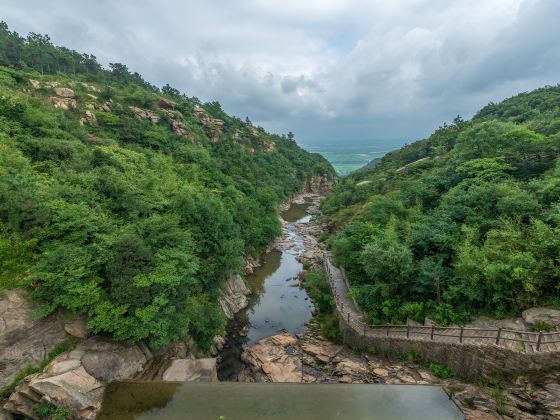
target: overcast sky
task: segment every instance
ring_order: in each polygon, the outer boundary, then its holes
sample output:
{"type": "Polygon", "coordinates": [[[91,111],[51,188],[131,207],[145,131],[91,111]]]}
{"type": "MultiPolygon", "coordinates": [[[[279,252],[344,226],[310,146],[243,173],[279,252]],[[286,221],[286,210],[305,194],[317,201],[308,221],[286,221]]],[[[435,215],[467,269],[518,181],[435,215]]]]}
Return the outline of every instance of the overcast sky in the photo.
{"type": "Polygon", "coordinates": [[[485,104],[548,84],[560,83],[560,0],[199,0],[1,0],[0,18],[21,34],[30,32],[49,33],[54,43],[95,55],[102,64],[120,61],[158,87],[168,83],[189,95],[205,100],[219,100],[227,112],[243,118],[248,115],[253,122],[279,134],[294,131],[299,142],[306,143],[397,138],[416,139],[426,136],[441,124],[459,114],[467,118],[485,104]]]}

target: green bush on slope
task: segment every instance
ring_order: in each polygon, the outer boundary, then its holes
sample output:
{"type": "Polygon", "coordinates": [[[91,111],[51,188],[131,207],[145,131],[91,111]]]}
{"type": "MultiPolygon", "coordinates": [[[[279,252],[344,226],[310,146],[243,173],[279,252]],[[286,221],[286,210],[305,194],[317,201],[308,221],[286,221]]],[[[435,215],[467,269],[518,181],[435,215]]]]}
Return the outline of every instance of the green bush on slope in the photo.
{"type": "Polygon", "coordinates": [[[443,324],[465,322],[471,314],[488,314],[499,317],[516,314],[533,305],[560,305],[560,158],[560,86],[535,90],[483,108],[470,122],[457,118],[452,124],[441,127],[427,139],[411,144],[380,159],[373,168],[358,172],[344,179],[321,205],[326,217],[337,230],[328,240],[337,262],[345,268],[357,300],[370,315],[372,322],[404,322],[408,317],[421,321],[428,315],[443,324]]]}
{"type": "Polygon", "coordinates": [[[276,208],[284,198],[300,189],[304,180],[315,175],[333,177],[334,170],[322,157],[305,152],[292,139],[267,133],[262,129],[225,114],[217,102],[205,104],[181,94],[167,85],[161,91],[116,62],[106,71],[92,57],[52,45],[48,37],[32,34],[24,39],[1,23],[0,34],[0,289],[19,286],[31,287],[34,296],[42,305],[38,315],[46,315],[61,307],[88,316],[91,331],[109,333],[119,340],[145,340],[157,347],[190,333],[204,348],[224,326],[223,314],[217,307],[217,298],[224,279],[241,268],[244,255],[259,255],[280,231],[276,208]],[[59,110],[51,104],[57,86],[74,90],[75,104],[59,110]],[[140,118],[131,106],[156,114],[160,119],[140,118]],[[217,132],[203,121],[220,117],[222,126],[217,132]],[[172,111],[162,107],[161,100],[172,104],[172,111]],[[32,86],[30,80],[38,80],[38,86],[32,86]]]}

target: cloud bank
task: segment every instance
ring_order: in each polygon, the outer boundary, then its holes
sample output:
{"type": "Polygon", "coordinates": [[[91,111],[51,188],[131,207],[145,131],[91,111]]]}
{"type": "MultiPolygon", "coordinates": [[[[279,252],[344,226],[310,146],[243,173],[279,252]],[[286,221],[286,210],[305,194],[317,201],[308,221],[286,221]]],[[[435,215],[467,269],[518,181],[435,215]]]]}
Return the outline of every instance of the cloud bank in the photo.
{"type": "Polygon", "coordinates": [[[459,114],[469,117],[483,105],[541,86],[560,83],[560,2],[556,0],[351,0],[239,0],[235,2],[220,0],[193,1],[167,0],[98,0],[94,2],[70,0],[28,1],[4,0],[0,17],[22,35],[30,32],[49,33],[54,43],[95,55],[101,63],[122,62],[158,86],[168,83],[191,96],[220,101],[226,111],[242,118],[249,116],[253,122],[279,134],[294,130],[299,142],[308,143],[396,138],[417,139],[429,134],[435,127],[459,114]]]}

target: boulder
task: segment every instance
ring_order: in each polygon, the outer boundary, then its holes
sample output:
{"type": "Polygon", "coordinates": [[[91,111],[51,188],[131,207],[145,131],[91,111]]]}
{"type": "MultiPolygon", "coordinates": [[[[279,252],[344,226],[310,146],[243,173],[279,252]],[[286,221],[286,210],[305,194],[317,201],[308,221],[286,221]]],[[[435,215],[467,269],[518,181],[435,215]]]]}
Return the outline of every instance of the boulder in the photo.
{"type": "Polygon", "coordinates": [[[114,342],[107,338],[95,336],[85,340],[77,346],[74,350],[63,353],[52,360],[43,372],[29,376],[20,383],[3,408],[17,415],[35,418],[34,407],[43,401],[51,401],[56,404],[71,407],[83,417],[93,418],[101,406],[102,399],[105,387],[110,381],[131,379],[140,371],[152,356],[146,345],[141,342],[134,344],[114,342]]]}
{"type": "Polygon", "coordinates": [[[55,108],[61,109],[66,111],[71,109],[75,109],[77,104],[75,99],[71,98],[51,97],[50,96],[50,100],[52,104],[53,104],[55,108]]]}
{"type": "Polygon", "coordinates": [[[423,324],[410,318],[407,318],[406,323],[406,325],[415,327],[422,326],[423,326],[423,324]]]}
{"type": "Polygon", "coordinates": [[[160,118],[160,116],[159,116],[152,111],[144,109],[139,108],[134,106],[129,106],[129,108],[133,111],[137,118],[142,119],[147,119],[154,123],[155,123],[159,122],[160,118]]]}
{"type": "Polygon", "coordinates": [[[291,352],[285,350],[290,347],[288,343],[295,342],[295,337],[288,334],[283,335],[264,338],[251,347],[246,349],[241,356],[242,360],[255,372],[261,372],[263,381],[268,382],[302,382],[302,371],[301,358],[291,352]]]}
{"type": "Polygon", "coordinates": [[[500,328],[523,331],[527,331],[527,327],[524,322],[523,318],[517,318],[505,319],[497,320],[489,317],[483,316],[478,317],[474,318],[464,327],[477,328],[500,328]]]}
{"type": "MultiPolygon", "coordinates": [[[[81,85],[81,86],[90,91],[96,92],[100,92],[100,89],[93,85],[82,82],[81,85]]],[[[89,95],[92,96],[94,95],[89,95]]]]}
{"type": "Polygon", "coordinates": [[[112,104],[108,102],[105,103],[100,105],[99,106],[99,110],[103,111],[104,112],[108,112],[108,113],[112,111],[112,104]]]}
{"type": "Polygon", "coordinates": [[[251,293],[245,284],[243,278],[239,275],[233,275],[227,279],[221,292],[219,297],[219,301],[224,313],[229,319],[233,319],[235,314],[248,305],[248,300],[247,296],[251,293]]]}
{"type": "Polygon", "coordinates": [[[38,365],[54,347],[63,341],[67,336],[62,323],[54,316],[36,320],[32,315],[34,308],[29,299],[29,294],[21,289],[13,289],[0,294],[0,388],[6,386],[20,370],[29,365],[38,365]]]}
{"type": "Polygon", "coordinates": [[[346,359],[339,362],[336,367],[336,373],[344,375],[363,375],[369,372],[366,364],[356,361],[346,359]]]}
{"type": "Polygon", "coordinates": [[[522,312],[522,317],[524,321],[528,324],[533,325],[536,321],[540,321],[559,327],[560,325],[560,310],[549,308],[531,308],[522,312]]]}
{"type": "Polygon", "coordinates": [[[64,330],[70,335],[75,337],[84,339],[88,337],[89,333],[87,327],[87,321],[85,317],[81,316],[71,321],[64,323],[64,330]]]}
{"type": "Polygon", "coordinates": [[[177,103],[173,101],[163,97],[161,97],[159,98],[158,107],[160,108],[168,110],[173,110],[177,104],[177,103]]]}
{"type": "Polygon", "coordinates": [[[193,137],[193,136],[187,129],[183,122],[176,120],[171,119],[173,120],[170,120],[170,127],[171,129],[177,136],[182,137],[193,137]]]}
{"type": "Polygon", "coordinates": [[[217,364],[215,358],[204,358],[202,359],[177,359],[172,361],[170,366],[167,368],[163,374],[163,381],[170,382],[217,382],[217,364]]]}
{"type": "Polygon", "coordinates": [[[54,88],[54,90],[55,94],[59,97],[64,98],[75,98],[75,92],[71,89],[63,87],[58,87],[54,88]]]}
{"type": "Polygon", "coordinates": [[[59,375],[42,378],[40,377],[29,384],[29,388],[37,393],[44,396],[48,396],[48,399],[59,405],[70,407],[78,411],[91,407],[99,409],[101,405],[102,396],[104,391],[104,384],[88,374],[81,365],[79,368],[65,372],[59,375]]]}
{"type": "Polygon", "coordinates": [[[127,379],[141,371],[145,363],[152,357],[150,352],[142,342],[133,345],[120,342],[115,342],[107,338],[97,337],[91,337],[75,349],[79,351],[84,351],[81,361],[86,371],[95,378],[106,383],[114,381],[127,379]]]}
{"type": "Polygon", "coordinates": [[[34,89],[38,89],[40,86],[40,82],[37,80],[29,79],[29,83],[31,84],[34,89]]]}
{"type": "Polygon", "coordinates": [[[343,346],[337,345],[327,342],[322,343],[318,341],[318,344],[308,343],[304,343],[302,347],[303,351],[313,356],[323,363],[328,363],[342,350],[343,346]]]}

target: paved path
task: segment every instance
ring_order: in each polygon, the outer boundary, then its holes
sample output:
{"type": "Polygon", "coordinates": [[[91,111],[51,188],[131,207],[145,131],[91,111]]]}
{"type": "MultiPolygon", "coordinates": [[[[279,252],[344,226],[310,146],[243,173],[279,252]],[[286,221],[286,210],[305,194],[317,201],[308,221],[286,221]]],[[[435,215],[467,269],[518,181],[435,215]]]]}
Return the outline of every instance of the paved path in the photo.
{"type": "Polygon", "coordinates": [[[555,352],[560,351],[560,333],[556,332],[550,333],[541,333],[539,338],[539,333],[534,332],[507,330],[452,327],[411,326],[403,325],[370,327],[364,322],[366,318],[354,300],[348,297],[349,287],[342,271],[332,264],[330,254],[325,252],[324,265],[336,303],[338,312],[357,333],[373,337],[392,337],[417,340],[442,342],[499,346],[514,351],[523,353],[542,352],[555,352]]]}

